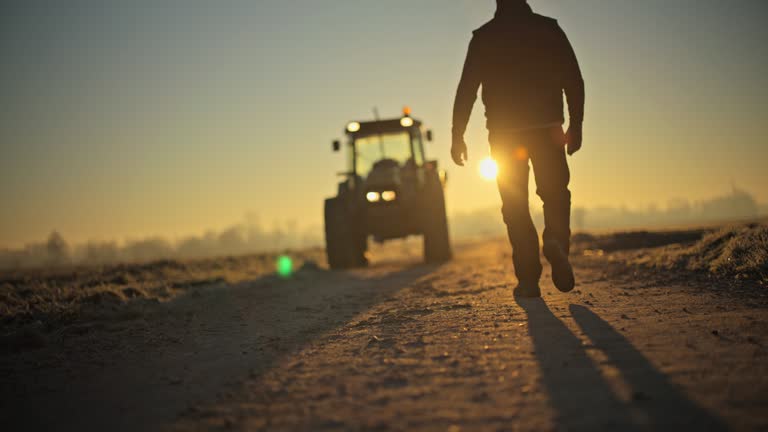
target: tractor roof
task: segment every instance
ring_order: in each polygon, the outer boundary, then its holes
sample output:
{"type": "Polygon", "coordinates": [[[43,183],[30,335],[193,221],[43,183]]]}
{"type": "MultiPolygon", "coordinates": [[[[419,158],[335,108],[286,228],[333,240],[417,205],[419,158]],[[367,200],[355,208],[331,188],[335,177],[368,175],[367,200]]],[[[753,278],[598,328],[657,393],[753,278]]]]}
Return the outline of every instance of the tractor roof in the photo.
{"type": "Polygon", "coordinates": [[[359,129],[354,132],[350,132],[347,129],[347,133],[353,135],[369,135],[373,134],[397,132],[420,127],[422,123],[418,120],[412,119],[412,126],[403,126],[402,123],[403,117],[400,118],[390,119],[373,121],[357,122],[359,125],[359,129]]]}

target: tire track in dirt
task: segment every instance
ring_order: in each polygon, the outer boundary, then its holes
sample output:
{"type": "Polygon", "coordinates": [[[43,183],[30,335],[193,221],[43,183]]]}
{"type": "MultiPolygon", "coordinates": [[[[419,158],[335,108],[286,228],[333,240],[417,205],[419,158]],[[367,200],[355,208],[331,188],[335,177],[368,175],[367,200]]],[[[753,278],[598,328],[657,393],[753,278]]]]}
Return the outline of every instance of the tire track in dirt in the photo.
{"type": "Polygon", "coordinates": [[[0,379],[3,404],[0,409],[4,422],[24,430],[159,430],[172,423],[179,413],[196,410],[200,403],[226,397],[238,383],[250,376],[258,376],[275,362],[376,303],[385,299],[409,281],[431,271],[430,267],[396,263],[357,274],[336,274],[318,269],[299,272],[290,281],[271,276],[240,284],[197,287],[170,302],[156,305],[132,321],[107,322],[91,327],[88,333],[63,339],[60,345],[0,358],[0,379]]]}

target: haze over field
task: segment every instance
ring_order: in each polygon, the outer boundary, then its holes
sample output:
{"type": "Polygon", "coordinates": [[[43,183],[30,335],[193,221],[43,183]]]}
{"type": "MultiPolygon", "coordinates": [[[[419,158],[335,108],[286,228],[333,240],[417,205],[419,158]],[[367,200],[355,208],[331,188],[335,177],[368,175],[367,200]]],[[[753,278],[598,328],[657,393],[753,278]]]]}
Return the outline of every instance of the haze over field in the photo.
{"type": "MultiPolygon", "coordinates": [[[[345,157],[330,152],[330,144],[349,119],[369,119],[375,105],[384,117],[396,116],[405,103],[434,130],[437,139],[428,151],[449,169],[448,205],[451,215],[499,207],[496,186],[478,177],[475,164],[488,152],[481,106],[477,105],[468,134],[471,167],[462,170],[448,165],[451,103],[470,33],[493,14],[493,0],[352,2],[348,1],[156,1],[78,0],[66,3],[49,1],[5,5],[0,24],[0,47],[2,51],[0,129],[0,249],[42,240],[55,228],[70,242],[153,237],[180,239],[213,229],[220,232],[253,212],[269,227],[295,221],[297,231],[321,226],[321,201],[335,191],[335,173],[343,168],[345,157]]],[[[647,212],[654,204],[662,213],[676,204],[701,202],[728,194],[734,184],[761,203],[768,202],[768,155],[762,124],[767,114],[768,30],[763,23],[768,7],[762,0],[586,1],[530,0],[535,11],[558,18],[580,58],[588,90],[584,150],[572,159],[574,205],[596,216],[603,207],[647,212]]]]}
{"type": "MultiPolygon", "coordinates": [[[[48,236],[18,248],[0,248],[0,270],[81,264],[108,264],[120,262],[144,262],[162,259],[184,259],[247,254],[255,252],[277,252],[322,247],[324,243],[322,228],[317,226],[301,229],[292,221],[266,228],[256,216],[250,215],[240,222],[219,230],[208,230],[202,234],[185,236],[178,239],[159,236],[131,239],[123,242],[109,241],[71,242],[58,231],[51,232],[48,236]]],[[[726,221],[755,220],[758,215],[768,214],[768,209],[759,207],[751,194],[734,189],[731,193],[711,199],[693,202],[679,200],[670,202],[665,208],[651,207],[641,210],[618,207],[603,207],[592,209],[578,207],[571,211],[574,231],[597,230],[642,229],[665,227],[716,224],[726,221]]],[[[458,211],[451,215],[450,231],[453,239],[459,241],[470,239],[503,237],[506,231],[497,206],[463,211],[458,211]]],[[[534,223],[541,229],[545,223],[542,211],[536,209],[533,213],[534,223]]]]}

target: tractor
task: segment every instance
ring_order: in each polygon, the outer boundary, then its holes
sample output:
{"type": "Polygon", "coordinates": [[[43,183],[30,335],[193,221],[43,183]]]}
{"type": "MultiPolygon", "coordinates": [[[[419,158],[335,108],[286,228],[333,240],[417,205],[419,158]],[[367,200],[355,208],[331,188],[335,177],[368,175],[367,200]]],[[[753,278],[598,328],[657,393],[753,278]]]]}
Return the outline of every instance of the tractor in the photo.
{"type": "MultiPolygon", "coordinates": [[[[348,170],[339,174],[344,178],[338,185],[338,194],[325,200],[324,209],[326,252],[330,269],[345,269],[368,266],[367,253],[369,237],[379,243],[389,240],[403,238],[413,235],[422,235],[424,259],[428,263],[437,263],[449,260],[452,254],[450,245],[444,193],[446,173],[439,169],[437,160],[426,160],[423,141],[432,141],[432,130],[422,131],[422,122],[410,116],[410,110],[406,108],[400,118],[370,121],[351,121],[346,126],[344,147],[347,152],[348,170]]],[[[332,149],[337,152],[342,149],[342,141],[335,140],[332,149]]]]}

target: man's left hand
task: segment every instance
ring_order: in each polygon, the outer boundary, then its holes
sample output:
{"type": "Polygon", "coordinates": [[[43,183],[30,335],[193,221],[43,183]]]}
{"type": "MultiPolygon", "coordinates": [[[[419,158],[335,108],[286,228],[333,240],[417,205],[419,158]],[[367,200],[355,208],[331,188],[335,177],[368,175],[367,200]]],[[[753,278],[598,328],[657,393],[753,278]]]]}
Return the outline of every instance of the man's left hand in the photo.
{"type": "Polygon", "coordinates": [[[568,155],[572,155],[581,149],[582,145],[582,124],[572,124],[569,128],[566,134],[567,151],[568,155]]]}

